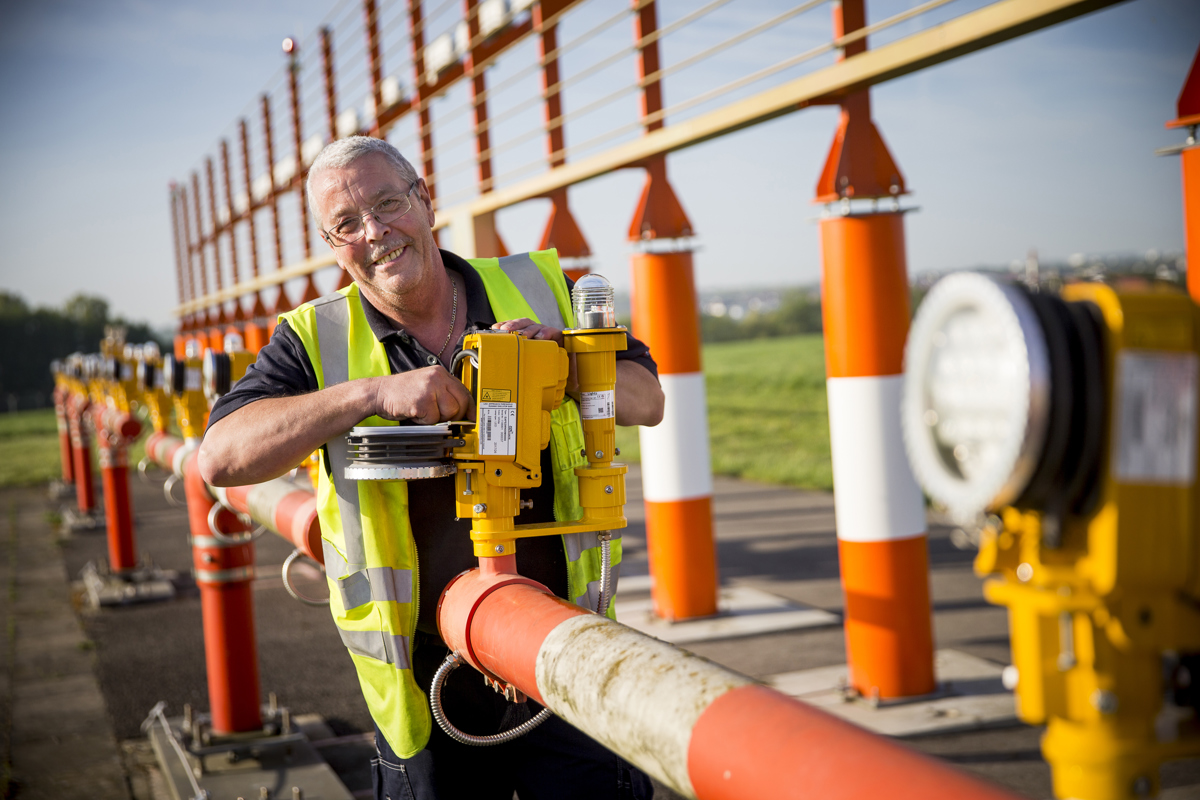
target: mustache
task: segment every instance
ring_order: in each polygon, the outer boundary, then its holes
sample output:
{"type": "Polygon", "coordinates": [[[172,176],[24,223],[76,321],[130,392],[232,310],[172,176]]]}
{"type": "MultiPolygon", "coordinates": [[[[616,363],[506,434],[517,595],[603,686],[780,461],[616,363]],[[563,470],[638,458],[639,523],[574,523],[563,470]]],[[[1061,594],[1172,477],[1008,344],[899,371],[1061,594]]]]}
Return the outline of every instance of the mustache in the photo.
{"type": "Polygon", "coordinates": [[[402,237],[397,239],[380,245],[374,248],[369,255],[369,262],[373,263],[383,256],[402,246],[407,247],[414,245],[414,240],[407,237],[402,237]]]}

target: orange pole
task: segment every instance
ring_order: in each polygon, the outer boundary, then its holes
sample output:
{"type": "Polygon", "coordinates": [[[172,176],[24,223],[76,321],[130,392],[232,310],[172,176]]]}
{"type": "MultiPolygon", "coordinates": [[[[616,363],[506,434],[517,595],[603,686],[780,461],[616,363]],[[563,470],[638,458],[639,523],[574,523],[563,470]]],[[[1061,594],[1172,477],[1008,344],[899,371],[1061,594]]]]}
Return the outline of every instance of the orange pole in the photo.
{"type": "MultiPolygon", "coordinates": [[[[905,191],[904,180],[872,121],[867,89],[841,99],[842,111],[838,131],[817,187],[817,202],[835,202],[840,213],[820,222],[823,271],[822,302],[831,444],[840,565],[845,604],[844,627],[851,686],[865,697],[888,698],[922,695],[936,690],[924,502],[905,456],[899,417],[903,352],[909,321],[908,289],[903,222],[898,206],[890,213],[851,213],[851,199],[897,197],[905,191]]],[[[838,37],[866,25],[862,0],[845,0],[834,9],[834,33],[838,37]]],[[[849,58],[866,50],[865,40],[846,50],[849,58]]]]}
{"type": "Polygon", "coordinates": [[[73,484],[74,477],[74,462],[72,452],[70,428],[70,423],[68,417],[68,404],[70,400],[70,391],[62,386],[57,386],[53,393],[54,406],[59,437],[62,480],[65,485],[73,484]]]}
{"type": "Polygon", "coordinates": [[[129,487],[128,444],[140,435],[142,427],[138,419],[127,413],[96,407],[92,415],[98,435],[99,455],[105,506],[109,565],[112,573],[130,572],[138,567],[132,509],[129,487]]]}
{"type": "MultiPolygon", "coordinates": [[[[534,28],[539,32],[539,54],[542,65],[542,80],[544,124],[546,130],[549,166],[554,169],[565,165],[565,142],[563,128],[561,93],[559,89],[560,77],[558,58],[557,25],[544,23],[547,10],[540,2],[533,7],[534,28]]],[[[551,210],[538,249],[556,249],[564,272],[570,279],[576,281],[590,271],[590,248],[569,207],[567,188],[561,188],[550,193],[551,210]]]]}
{"type": "MultiPolygon", "coordinates": [[[[252,590],[254,575],[254,545],[248,541],[233,543],[218,539],[209,528],[208,516],[215,503],[199,472],[195,457],[190,457],[183,466],[185,490],[197,585],[201,594],[209,700],[214,732],[223,734],[256,731],[262,728],[261,699],[252,590]]],[[[235,535],[244,529],[233,513],[223,509],[216,514],[217,527],[224,534],[235,535]]]]}
{"type": "MultiPolygon", "coordinates": [[[[239,122],[240,149],[242,154],[244,186],[247,201],[247,209],[246,213],[252,278],[258,278],[260,273],[255,211],[252,189],[252,180],[247,121],[243,117],[239,122]]],[[[253,296],[253,303],[244,327],[245,333],[245,345],[247,350],[256,353],[267,343],[269,332],[266,325],[268,313],[262,300],[260,291],[256,290],[253,296]]]]}
{"type": "Polygon", "coordinates": [[[655,357],[667,405],[661,425],[640,430],[648,548],[656,614],[664,619],[677,620],[714,615],[717,611],[717,562],[713,535],[711,503],[712,487],[704,382],[701,369],[699,323],[690,250],[661,253],[642,252],[633,254],[633,327],[638,337],[646,341],[655,357]]]}
{"type": "Polygon", "coordinates": [[[700,658],[554,596],[544,587],[511,572],[516,565],[488,565],[504,559],[483,559],[483,567],[463,573],[447,586],[438,605],[438,630],[452,651],[476,668],[512,686],[679,793],[707,800],[795,799],[819,797],[831,800],[873,800],[880,797],[931,800],[1013,800],[1011,794],[700,658]]]}
{"type": "MultiPolygon", "coordinates": [[[[267,174],[270,180],[270,188],[268,200],[272,213],[273,238],[277,270],[282,270],[284,266],[281,226],[278,203],[278,194],[274,178],[274,150],[270,98],[265,92],[260,99],[264,134],[267,174]]],[[[281,283],[278,287],[277,299],[268,317],[266,326],[268,334],[273,333],[277,323],[277,316],[293,307],[287,295],[285,284],[281,283]]]]}
{"type": "MultiPolygon", "coordinates": [[[[649,345],[657,363],[665,400],[664,420],[656,427],[640,429],[644,499],[655,612],[664,619],[677,620],[716,615],[718,582],[711,507],[712,485],[704,378],[701,368],[699,327],[691,248],[684,240],[693,234],[692,227],[667,178],[665,156],[657,156],[644,164],[647,176],[629,232],[630,241],[646,243],[660,239],[675,240],[674,247],[644,247],[632,256],[634,333],[649,345]]],[[[663,104],[661,82],[644,80],[660,69],[655,2],[634,1],[638,80],[644,83],[640,105],[643,118],[661,111],[663,104]]],[[[644,123],[647,134],[663,126],[662,118],[644,123]]]]}
{"type": "Polygon", "coordinates": [[[90,405],[90,401],[85,397],[76,396],[71,399],[69,406],[69,423],[73,454],[73,472],[75,479],[77,506],[80,514],[89,515],[95,511],[95,500],[89,436],[84,423],[84,417],[90,405]]]}
{"type": "Polygon", "coordinates": [[[1176,118],[1166,123],[1167,129],[1188,128],[1188,137],[1181,152],[1182,195],[1188,291],[1193,300],[1200,303],[1200,149],[1196,137],[1197,129],[1200,125],[1200,49],[1198,49],[1176,104],[1176,118]]]}

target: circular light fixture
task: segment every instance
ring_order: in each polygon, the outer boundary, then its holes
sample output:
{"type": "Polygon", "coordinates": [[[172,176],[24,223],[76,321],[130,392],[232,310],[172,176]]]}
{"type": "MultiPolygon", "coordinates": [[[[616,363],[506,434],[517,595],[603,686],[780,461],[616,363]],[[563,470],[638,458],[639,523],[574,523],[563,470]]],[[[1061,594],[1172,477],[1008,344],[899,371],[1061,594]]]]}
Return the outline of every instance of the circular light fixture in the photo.
{"type": "Polygon", "coordinates": [[[282,45],[283,52],[286,54],[292,54],[296,49],[296,42],[292,37],[288,37],[283,40],[282,45]]]}
{"type": "Polygon", "coordinates": [[[1051,405],[1050,353],[1041,321],[1028,292],[978,274],[959,273],[940,280],[924,299],[910,331],[906,351],[901,427],[914,472],[925,491],[960,521],[971,521],[986,508],[1011,504],[1019,498],[1035,473],[1046,441],[1051,405]]]}

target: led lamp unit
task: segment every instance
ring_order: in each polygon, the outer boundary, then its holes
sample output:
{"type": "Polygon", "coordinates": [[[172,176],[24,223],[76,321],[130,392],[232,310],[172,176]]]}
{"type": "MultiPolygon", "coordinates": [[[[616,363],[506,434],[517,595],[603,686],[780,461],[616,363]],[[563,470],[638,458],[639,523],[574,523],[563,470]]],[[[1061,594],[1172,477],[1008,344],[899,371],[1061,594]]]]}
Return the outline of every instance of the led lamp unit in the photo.
{"type": "Polygon", "coordinates": [[[1021,285],[963,272],[939,281],[923,301],[910,330],[906,352],[902,416],[903,436],[916,477],[927,493],[961,523],[973,523],[983,512],[1009,505],[1046,511],[1047,539],[1055,539],[1063,514],[1088,512],[1095,501],[1105,418],[1104,341],[1098,308],[1088,302],[1066,302],[1058,297],[1032,292],[1021,285]]]}
{"type": "Polygon", "coordinates": [[[573,307],[579,329],[616,328],[614,291],[608,281],[601,275],[593,273],[581,277],[572,290],[571,294],[573,307]]]}

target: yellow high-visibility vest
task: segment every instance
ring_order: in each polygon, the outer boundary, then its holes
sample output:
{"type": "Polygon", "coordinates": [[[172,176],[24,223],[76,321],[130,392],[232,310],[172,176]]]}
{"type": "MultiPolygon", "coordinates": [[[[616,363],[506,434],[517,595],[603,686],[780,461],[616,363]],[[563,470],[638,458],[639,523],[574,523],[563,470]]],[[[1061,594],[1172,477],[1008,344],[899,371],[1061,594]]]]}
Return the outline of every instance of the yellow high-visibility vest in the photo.
{"type": "MultiPolygon", "coordinates": [[[[431,718],[427,699],[412,674],[412,639],[418,619],[419,580],[418,556],[409,521],[407,484],[403,481],[347,481],[342,473],[349,460],[345,435],[338,435],[323,447],[316,491],[332,616],[354,663],[369,710],[394,752],[407,759],[423,749],[429,738],[431,718]]],[[[352,285],[281,315],[299,337],[314,368],[319,390],[353,379],[390,375],[385,347],[374,336],[363,310],[357,284],[352,285]]],[[[497,321],[526,317],[557,328],[573,327],[574,321],[566,282],[553,249],[495,259],[470,259],[482,280],[497,321]]],[[[583,432],[577,405],[568,397],[552,415],[551,450],[555,488],[555,519],[564,521],[582,518],[574,467],[585,465],[583,432]]],[[[600,544],[594,533],[564,535],[570,599],[589,608],[597,607],[600,579],[600,544]]],[[[614,582],[622,555],[618,530],[611,543],[614,582]]],[[[359,424],[369,426],[398,425],[373,415],[359,424]]]]}

